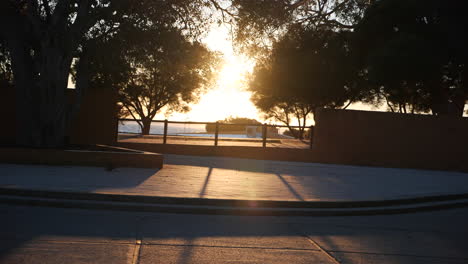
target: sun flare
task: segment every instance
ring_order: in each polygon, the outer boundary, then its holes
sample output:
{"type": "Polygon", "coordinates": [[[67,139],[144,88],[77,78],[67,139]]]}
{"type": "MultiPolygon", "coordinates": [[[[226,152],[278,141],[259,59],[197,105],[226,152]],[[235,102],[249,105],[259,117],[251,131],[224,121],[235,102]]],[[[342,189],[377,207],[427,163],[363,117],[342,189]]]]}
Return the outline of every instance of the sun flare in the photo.
{"type": "Polygon", "coordinates": [[[245,76],[249,70],[250,66],[246,60],[236,56],[231,56],[224,61],[223,66],[219,74],[218,79],[218,83],[221,85],[225,85],[230,86],[230,85],[239,83],[243,81],[245,76]]]}
{"type": "Polygon", "coordinates": [[[247,89],[247,75],[252,72],[255,62],[247,57],[235,53],[233,49],[231,40],[227,36],[229,35],[223,27],[219,27],[212,30],[205,39],[205,43],[210,49],[220,51],[223,55],[223,61],[216,80],[214,87],[200,97],[198,103],[191,105],[191,110],[187,113],[173,113],[169,116],[165,116],[162,112],[155,119],[162,119],[167,118],[171,120],[194,121],[215,121],[224,119],[231,116],[236,117],[243,117],[260,119],[259,113],[254,105],[251,101],[251,93],[247,89]]]}
{"type": "Polygon", "coordinates": [[[246,75],[253,69],[253,62],[244,57],[236,56],[225,56],[222,67],[219,72],[215,86],[206,93],[202,95],[198,103],[191,105],[191,111],[187,113],[173,113],[168,119],[175,120],[204,121],[215,121],[224,119],[231,116],[240,117],[245,117],[258,119],[258,111],[250,100],[252,94],[247,90],[246,83],[246,75]]]}

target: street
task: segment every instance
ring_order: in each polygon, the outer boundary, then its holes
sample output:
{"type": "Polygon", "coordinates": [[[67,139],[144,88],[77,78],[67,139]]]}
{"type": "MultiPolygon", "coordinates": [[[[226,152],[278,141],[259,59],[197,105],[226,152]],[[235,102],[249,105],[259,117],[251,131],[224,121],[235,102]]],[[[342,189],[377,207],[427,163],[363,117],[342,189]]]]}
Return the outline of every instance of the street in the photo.
{"type": "Polygon", "coordinates": [[[167,214],[136,212],[90,210],[0,205],[2,220],[0,235],[0,263],[192,263],[356,263],[360,264],[381,263],[468,263],[468,245],[465,240],[468,233],[468,209],[461,209],[398,215],[338,217],[263,217],[167,214]]]}

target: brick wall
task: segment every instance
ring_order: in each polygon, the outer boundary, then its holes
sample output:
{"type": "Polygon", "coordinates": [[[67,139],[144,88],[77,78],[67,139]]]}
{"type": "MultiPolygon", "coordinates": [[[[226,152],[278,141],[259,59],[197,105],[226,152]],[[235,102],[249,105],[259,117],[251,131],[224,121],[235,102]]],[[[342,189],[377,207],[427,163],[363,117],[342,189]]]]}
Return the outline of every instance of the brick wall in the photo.
{"type": "Polygon", "coordinates": [[[339,110],[321,109],[317,115],[317,124],[314,131],[313,148],[314,153],[319,162],[361,165],[416,168],[468,171],[468,118],[440,117],[425,115],[417,115],[377,112],[346,110],[339,110]]]}

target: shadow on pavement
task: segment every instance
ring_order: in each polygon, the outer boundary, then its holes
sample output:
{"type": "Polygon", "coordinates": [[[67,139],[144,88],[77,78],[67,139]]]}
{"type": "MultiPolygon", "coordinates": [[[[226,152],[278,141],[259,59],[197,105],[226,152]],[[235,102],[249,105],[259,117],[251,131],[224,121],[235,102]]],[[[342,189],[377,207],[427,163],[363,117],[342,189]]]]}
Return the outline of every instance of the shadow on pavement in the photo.
{"type": "MultiPolygon", "coordinates": [[[[196,258],[203,258],[203,252],[210,252],[221,261],[226,250],[240,252],[244,258],[262,251],[300,254],[305,254],[304,260],[296,263],[309,263],[320,260],[324,263],[331,263],[311,241],[316,242],[331,254],[353,263],[356,257],[367,258],[371,255],[378,259],[396,258],[396,263],[466,263],[468,259],[468,246],[464,243],[468,230],[465,224],[468,219],[468,210],[452,210],[444,212],[415,214],[396,216],[352,217],[302,218],[217,216],[134,213],[64,209],[1,206],[2,217],[0,259],[1,263],[13,262],[23,247],[42,241],[46,243],[51,241],[62,242],[69,248],[80,247],[78,242],[94,244],[96,248],[105,245],[127,245],[128,249],[132,250],[137,240],[141,240],[141,264],[156,260],[167,263],[191,263],[196,258]],[[165,255],[168,259],[156,259],[165,255]]],[[[72,249],[61,254],[74,254],[72,249]]],[[[296,264],[295,258],[289,261],[296,264]]],[[[112,252],[100,252],[105,255],[112,252]]],[[[87,256],[81,256],[85,261],[87,256]]]]}

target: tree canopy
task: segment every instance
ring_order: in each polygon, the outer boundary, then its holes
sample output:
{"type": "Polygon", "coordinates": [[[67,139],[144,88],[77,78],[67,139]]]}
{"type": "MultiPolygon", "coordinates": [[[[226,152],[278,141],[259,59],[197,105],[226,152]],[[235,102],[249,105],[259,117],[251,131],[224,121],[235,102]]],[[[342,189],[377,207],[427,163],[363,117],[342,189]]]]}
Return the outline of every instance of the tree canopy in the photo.
{"type": "Polygon", "coordinates": [[[87,53],[93,41],[119,34],[120,28],[130,25],[139,28],[150,28],[155,25],[172,25],[180,28],[188,34],[196,34],[203,30],[203,25],[210,21],[204,9],[206,2],[202,0],[195,1],[181,0],[166,1],[90,0],[28,0],[22,1],[6,0],[0,2],[0,39],[3,39],[10,54],[15,87],[17,91],[16,110],[18,129],[17,144],[41,147],[51,147],[62,146],[65,142],[67,123],[70,118],[71,109],[79,108],[80,96],[77,96],[76,105],[70,107],[65,96],[71,65],[74,58],[80,58],[80,64],[77,68],[77,93],[80,94],[87,86],[87,53]]]}
{"type": "Polygon", "coordinates": [[[209,86],[217,70],[218,60],[217,54],[208,50],[201,44],[187,39],[178,28],[172,27],[168,28],[164,26],[147,31],[135,33],[134,31],[130,32],[131,38],[126,35],[117,37],[100,46],[91,60],[92,69],[91,82],[92,86],[111,87],[118,90],[119,101],[126,113],[134,118],[140,126],[143,134],[148,134],[152,120],[163,107],[167,107],[169,111],[185,111],[189,109],[187,103],[195,101],[203,90],[209,86]],[[115,59],[111,62],[107,59],[110,55],[115,59]]]}
{"type": "Polygon", "coordinates": [[[361,67],[366,71],[369,84],[382,99],[386,101],[391,111],[418,113],[417,112],[430,112],[439,115],[449,114],[461,116],[465,103],[468,98],[468,89],[466,85],[467,40],[462,32],[467,25],[465,15],[462,11],[462,1],[453,1],[449,2],[432,0],[428,1],[412,0],[379,0],[367,10],[363,19],[356,28],[356,48],[360,51],[361,67]]]}
{"type": "Polygon", "coordinates": [[[361,18],[365,9],[375,0],[266,0],[260,0],[256,1],[246,0],[232,0],[230,5],[220,8],[225,14],[224,18],[232,24],[234,28],[234,39],[242,49],[254,56],[263,56],[270,49],[273,42],[277,41],[292,28],[298,28],[320,30],[335,30],[352,29],[361,18]]]}
{"type": "MultiPolygon", "coordinates": [[[[260,58],[251,83],[255,103],[264,111],[290,122],[288,113],[305,122],[307,116],[317,107],[342,107],[355,100],[386,102],[390,110],[410,113],[429,112],[438,115],[461,115],[468,97],[466,64],[468,59],[467,39],[463,33],[468,24],[464,12],[464,1],[414,0],[172,0],[163,1],[96,0],[0,0],[0,82],[13,84],[16,90],[17,140],[20,145],[43,147],[63,146],[70,116],[79,109],[81,98],[91,84],[125,87],[133,82],[132,91],[142,94],[155,84],[168,83],[161,76],[169,78],[176,98],[186,101],[193,99],[193,92],[183,88],[188,82],[203,83],[205,66],[195,63],[208,53],[195,40],[217,19],[231,24],[237,46],[260,58]],[[77,100],[70,106],[65,93],[71,66],[74,61],[77,100]],[[173,48],[181,53],[172,53],[163,40],[171,38],[179,44],[173,48]],[[116,52],[110,61],[99,50],[105,47],[116,52]],[[141,32],[150,34],[142,34],[139,43],[132,43],[134,35],[141,32]],[[165,69],[171,69],[176,75],[161,74],[165,69]],[[143,59],[142,52],[149,52],[155,55],[143,59]],[[154,48],[142,45],[154,42],[154,48]]],[[[160,98],[150,104],[144,109],[154,109],[165,100],[160,98]]],[[[183,106],[177,99],[164,105],[183,106]]]]}
{"type": "Polygon", "coordinates": [[[265,113],[267,118],[272,118],[289,126],[294,119],[301,126],[300,133],[305,129],[307,120],[319,107],[342,108],[359,99],[359,91],[356,87],[357,78],[348,42],[349,32],[343,31],[320,30],[299,28],[290,31],[279,41],[274,43],[269,59],[255,68],[249,89],[253,92],[253,100],[257,107],[265,113]]]}
{"type": "Polygon", "coordinates": [[[344,92],[340,98],[345,101],[360,101],[378,104],[385,102],[390,110],[405,113],[431,112],[437,115],[452,115],[461,116],[468,97],[466,81],[467,39],[462,33],[467,24],[462,9],[463,1],[450,2],[433,0],[428,1],[416,0],[382,0],[380,1],[257,1],[253,3],[246,1],[234,1],[240,17],[236,22],[238,40],[267,40],[268,53],[257,67],[251,87],[255,94],[254,99],[258,107],[274,116],[280,117],[285,122],[291,122],[284,116],[285,110],[292,105],[297,106],[286,112],[293,113],[297,107],[303,115],[308,113],[307,102],[319,107],[339,107],[340,103],[336,96],[339,89],[344,92]],[[298,42],[289,45],[290,49],[285,48],[295,34],[290,32],[301,32],[302,47],[298,42]],[[326,48],[318,52],[314,42],[319,43],[325,39],[326,48]],[[325,36],[341,35],[343,37],[323,38],[325,36]],[[281,46],[290,52],[281,54],[281,46]],[[312,51],[312,56],[307,56],[306,49],[312,51]],[[322,104],[313,103],[317,98],[322,104]],[[321,93],[317,93],[317,84],[320,88],[321,93]],[[341,46],[345,49],[332,49],[341,46]],[[306,93],[306,89],[315,92],[306,93]]]}

